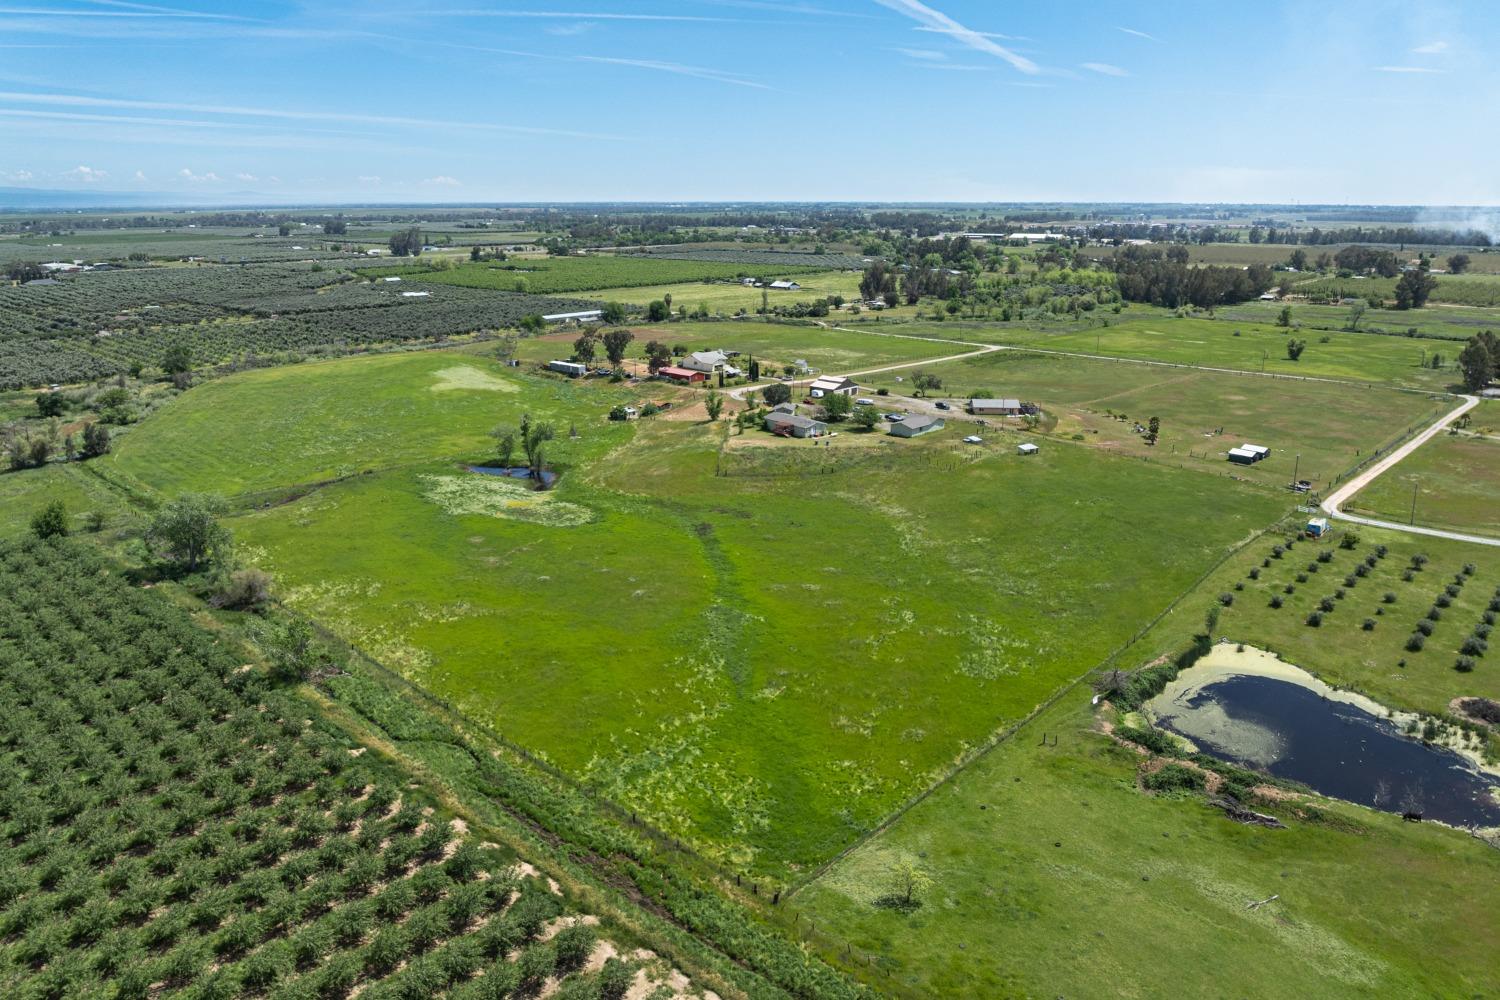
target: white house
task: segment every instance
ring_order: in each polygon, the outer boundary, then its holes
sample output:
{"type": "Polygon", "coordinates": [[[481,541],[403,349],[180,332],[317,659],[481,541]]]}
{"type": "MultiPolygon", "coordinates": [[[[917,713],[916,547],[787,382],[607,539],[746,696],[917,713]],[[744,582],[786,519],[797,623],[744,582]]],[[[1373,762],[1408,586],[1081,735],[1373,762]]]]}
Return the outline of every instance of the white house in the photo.
{"type": "Polygon", "coordinates": [[[907,417],[903,421],[891,423],[888,433],[893,436],[909,438],[944,428],[946,423],[942,418],[923,414],[914,414],[907,417]]]}
{"type": "Polygon", "coordinates": [[[812,398],[821,398],[828,395],[843,395],[852,397],[858,393],[858,387],[856,383],[843,376],[821,376],[811,384],[809,393],[812,398]]]}
{"type": "Polygon", "coordinates": [[[773,290],[788,291],[797,291],[801,289],[800,284],[794,281],[786,280],[772,281],[769,287],[773,290]]]}
{"type": "Polygon", "coordinates": [[[721,350],[711,350],[691,353],[681,361],[680,366],[687,369],[712,374],[725,368],[728,361],[728,354],[721,350]]]}

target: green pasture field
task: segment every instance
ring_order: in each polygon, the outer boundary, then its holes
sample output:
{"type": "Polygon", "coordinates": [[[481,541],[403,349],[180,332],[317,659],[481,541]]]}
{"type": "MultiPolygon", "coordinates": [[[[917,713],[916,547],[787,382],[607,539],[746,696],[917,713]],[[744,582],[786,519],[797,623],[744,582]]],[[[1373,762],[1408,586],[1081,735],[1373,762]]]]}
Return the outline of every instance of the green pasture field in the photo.
{"type": "MultiPolygon", "coordinates": [[[[1360,332],[1432,340],[1464,341],[1483,329],[1500,329],[1500,309],[1450,306],[1436,304],[1418,310],[1366,309],[1360,320],[1360,332]]],[[[1320,305],[1292,302],[1294,328],[1337,332],[1345,330],[1351,315],[1351,307],[1344,305],[1320,305]]],[[[1255,301],[1219,308],[1215,313],[1218,320],[1233,323],[1273,324],[1285,303],[1255,301]]],[[[1416,348],[1440,352],[1448,359],[1448,370],[1452,371],[1452,360],[1461,347],[1439,343],[1424,343],[1418,340],[1416,348]]]]}
{"type": "Polygon", "coordinates": [[[68,513],[72,530],[84,531],[82,515],[91,511],[112,512],[118,505],[118,499],[86,469],[77,465],[65,465],[54,463],[42,468],[0,473],[0,541],[14,538],[27,533],[32,515],[43,506],[55,500],[62,500],[68,513]]]}
{"type": "MultiPolygon", "coordinates": [[[[742,368],[752,355],[766,363],[787,364],[799,359],[806,360],[810,367],[829,372],[853,371],[965,353],[969,348],[911,338],[871,336],[867,334],[809,326],[748,321],[741,322],[675,323],[669,325],[630,327],[636,336],[627,353],[627,357],[644,357],[644,346],[654,339],[692,351],[719,349],[741,351],[742,368]]],[[[516,357],[539,362],[569,357],[578,331],[570,331],[520,341],[516,357]]]]}
{"type": "MultiPolygon", "coordinates": [[[[538,419],[550,420],[565,432],[570,422],[597,421],[626,394],[606,386],[585,388],[562,380],[535,380],[482,357],[445,352],[426,352],[331,361],[255,371],[207,383],[187,394],[159,419],[148,420],[119,438],[105,468],[169,497],[183,492],[215,492],[226,496],[313,483],[436,458],[477,459],[492,450],[488,432],[502,422],[516,423],[527,409],[538,419]]],[[[570,461],[573,444],[564,432],[550,448],[554,463],[570,461]]]]}
{"type": "MultiPolygon", "coordinates": [[[[1500,582],[1500,549],[1365,527],[1356,529],[1360,542],[1353,551],[1338,547],[1348,527],[1337,522],[1327,541],[1301,540],[1275,558],[1271,549],[1286,540],[1273,533],[1222,566],[1142,639],[1130,668],[1184,648],[1194,632],[1201,631],[1208,608],[1221,604],[1221,595],[1230,594],[1234,603],[1221,609],[1215,635],[1269,649],[1334,686],[1361,691],[1382,704],[1398,709],[1441,714],[1454,697],[1475,695],[1500,700],[1500,670],[1496,669],[1497,652],[1491,651],[1470,674],[1454,670],[1460,646],[1480,621],[1500,582]],[[1477,569],[1442,615],[1420,652],[1405,646],[1415,627],[1468,563],[1477,569]],[[1388,553],[1351,586],[1345,581],[1382,544],[1388,553]],[[1335,607],[1316,628],[1306,621],[1324,597],[1334,598],[1335,607]],[[1418,553],[1430,559],[1408,582],[1403,577],[1418,553]],[[1317,552],[1333,551],[1331,562],[1317,563],[1317,552]],[[1282,608],[1270,607],[1273,596],[1281,598],[1282,608]],[[1374,629],[1364,629],[1365,619],[1374,619],[1374,629]]],[[[1288,535],[1309,515],[1287,522],[1288,535]]]]}
{"type": "Polygon", "coordinates": [[[428,353],[252,373],[196,389],[122,438],[116,472],[160,490],[281,488],[376,464],[384,468],[233,519],[241,558],[271,570],[284,599],[480,720],[721,859],[789,877],[834,853],[947,768],[956,755],[1022,715],[1065,680],[1096,664],[1231,546],[1285,510],[1282,498],[1061,443],[1036,460],[1016,457],[1012,445],[968,450],[946,439],[899,443],[833,468],[808,444],[809,475],[784,466],[777,475],[718,476],[717,433],[701,424],[660,418],[630,426],[606,424],[608,386],[522,379],[517,394],[478,390],[436,408],[426,400],[451,356],[428,353]],[[494,424],[526,410],[580,431],[553,442],[563,480],[543,496],[458,470],[494,424]],[[1026,531],[999,530],[1000,511],[1025,509],[1026,531]]]}
{"type": "Polygon", "coordinates": [[[1069,333],[1045,333],[1016,338],[1018,342],[1038,348],[1267,373],[1337,379],[1445,391],[1454,375],[1421,366],[1424,357],[1431,355],[1431,342],[1366,334],[1338,332],[1311,336],[1269,325],[1255,325],[1202,318],[1179,318],[1170,316],[1136,319],[1069,333]],[[1307,344],[1298,361],[1290,361],[1286,348],[1287,341],[1295,337],[1307,344]]]}
{"type": "MultiPolygon", "coordinates": [[[[648,286],[599,292],[581,293],[581,297],[643,305],[671,296],[674,309],[685,306],[691,311],[703,305],[713,312],[731,315],[738,313],[757,314],[762,305],[762,289],[745,286],[735,281],[720,281],[712,283],[700,282],[648,286]]],[[[798,291],[768,291],[768,301],[772,307],[813,302],[835,296],[843,296],[847,301],[859,298],[860,275],[854,272],[824,271],[797,275],[795,280],[803,287],[798,291]]]]}
{"type": "Polygon", "coordinates": [[[1494,428],[1500,420],[1500,403],[1488,401],[1476,412],[1475,428],[1483,434],[1451,434],[1435,437],[1356,495],[1346,506],[1347,510],[1401,523],[1411,521],[1415,487],[1415,524],[1500,537],[1500,432],[1494,428]]]}
{"type": "MultiPolygon", "coordinates": [[[[973,394],[1033,400],[1058,421],[1052,434],[1062,437],[1078,435],[1093,446],[1113,452],[1232,476],[1263,485],[1281,487],[1292,481],[1294,472],[1324,490],[1374,449],[1390,444],[1403,430],[1427,424],[1451,404],[1449,398],[1384,388],[1196,371],[1127,362],[1035,354],[1022,350],[998,352],[934,366],[929,370],[945,380],[941,394],[953,397],[958,408],[973,394]],[[1271,457],[1251,467],[1229,465],[1226,451],[1245,442],[1272,448],[1271,457]],[[1151,448],[1132,430],[1135,422],[1147,425],[1151,416],[1161,417],[1160,443],[1151,448]]],[[[871,376],[860,381],[902,397],[912,393],[912,370],[871,376]]],[[[949,423],[970,419],[955,411],[949,423]]]]}
{"type": "Polygon", "coordinates": [[[1078,688],[1009,741],[956,777],[792,898],[792,905],[815,925],[822,942],[848,942],[873,963],[870,979],[893,996],[1362,998],[1372,996],[1489,996],[1500,990],[1500,974],[1489,943],[1500,933],[1500,911],[1468,887],[1500,880],[1500,853],[1470,836],[1337,802],[1318,800],[1322,822],[1289,817],[1287,830],[1237,825],[1196,797],[1150,796],[1136,788],[1139,757],[1095,730],[1086,688],[1078,688]],[[890,889],[892,865],[914,861],[934,880],[911,914],[874,905],[890,889]],[[1249,903],[1280,897],[1252,910],[1249,903]],[[1056,740],[1041,747],[1042,731],[1056,740]]]}
{"type": "Polygon", "coordinates": [[[628,287],[637,287],[698,282],[712,279],[731,280],[744,276],[774,279],[823,270],[794,266],[784,268],[726,263],[596,255],[584,257],[549,257],[511,261],[464,264],[447,271],[427,271],[418,263],[409,268],[386,268],[379,272],[382,277],[398,274],[426,282],[514,292],[522,288],[534,294],[554,294],[628,287]]]}

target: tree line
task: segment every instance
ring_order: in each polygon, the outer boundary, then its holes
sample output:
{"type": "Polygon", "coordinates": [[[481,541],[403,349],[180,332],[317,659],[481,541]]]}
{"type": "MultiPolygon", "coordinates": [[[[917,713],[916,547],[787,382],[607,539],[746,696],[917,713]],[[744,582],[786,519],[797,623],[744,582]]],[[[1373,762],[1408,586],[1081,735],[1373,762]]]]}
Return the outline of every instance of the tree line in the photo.
{"type": "Polygon", "coordinates": [[[1262,265],[1253,265],[1247,269],[1219,266],[1189,266],[1187,247],[1176,246],[1163,250],[1153,247],[1127,246],[1117,251],[1108,263],[1116,275],[1120,296],[1127,301],[1140,302],[1174,309],[1189,305],[1199,308],[1210,308],[1254,299],[1268,290],[1273,282],[1271,269],[1262,265]]]}

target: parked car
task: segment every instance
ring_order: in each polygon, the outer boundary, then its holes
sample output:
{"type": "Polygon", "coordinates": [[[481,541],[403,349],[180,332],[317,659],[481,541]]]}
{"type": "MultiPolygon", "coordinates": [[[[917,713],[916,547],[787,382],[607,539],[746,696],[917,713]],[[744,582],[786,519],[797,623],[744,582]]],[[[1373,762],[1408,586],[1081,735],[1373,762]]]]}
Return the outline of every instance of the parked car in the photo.
{"type": "Polygon", "coordinates": [[[937,409],[946,411],[953,409],[947,402],[939,401],[934,404],[937,409]]]}
{"type": "Polygon", "coordinates": [[[906,415],[898,413],[885,413],[885,420],[892,422],[899,422],[904,421],[906,415]]]}
{"type": "Polygon", "coordinates": [[[862,397],[855,400],[857,405],[865,405],[867,406],[874,405],[874,400],[862,397]]]}

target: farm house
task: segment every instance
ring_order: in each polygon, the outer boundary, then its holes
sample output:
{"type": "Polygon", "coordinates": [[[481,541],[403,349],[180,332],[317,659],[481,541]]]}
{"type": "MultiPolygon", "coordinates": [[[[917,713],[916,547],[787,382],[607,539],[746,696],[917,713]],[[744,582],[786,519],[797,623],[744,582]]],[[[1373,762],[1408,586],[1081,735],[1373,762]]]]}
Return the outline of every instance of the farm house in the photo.
{"type": "Polygon", "coordinates": [[[911,438],[945,428],[945,422],[942,418],[923,414],[912,414],[902,421],[890,424],[888,433],[892,436],[904,438],[911,438]]]}
{"type": "Polygon", "coordinates": [[[682,384],[692,384],[706,382],[707,376],[704,372],[676,366],[664,366],[657,371],[657,375],[665,379],[682,384]]]}
{"type": "Polygon", "coordinates": [[[809,395],[814,399],[821,398],[827,395],[839,395],[854,396],[858,391],[858,385],[851,380],[842,376],[821,376],[810,385],[809,395]]]}
{"type": "Polygon", "coordinates": [[[771,282],[769,289],[783,291],[800,291],[802,286],[798,282],[787,280],[771,282]]]}
{"type": "Polygon", "coordinates": [[[827,434],[827,425],[823,422],[796,413],[788,409],[779,408],[767,414],[765,418],[765,426],[768,431],[783,436],[802,438],[820,437],[827,434]]]}
{"type": "Polygon", "coordinates": [[[728,354],[720,349],[711,351],[695,352],[686,356],[681,362],[679,367],[708,374],[712,374],[725,368],[729,358],[728,354]]]}

